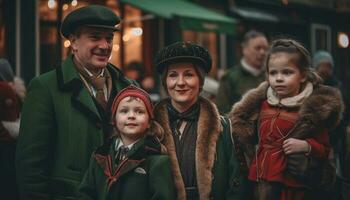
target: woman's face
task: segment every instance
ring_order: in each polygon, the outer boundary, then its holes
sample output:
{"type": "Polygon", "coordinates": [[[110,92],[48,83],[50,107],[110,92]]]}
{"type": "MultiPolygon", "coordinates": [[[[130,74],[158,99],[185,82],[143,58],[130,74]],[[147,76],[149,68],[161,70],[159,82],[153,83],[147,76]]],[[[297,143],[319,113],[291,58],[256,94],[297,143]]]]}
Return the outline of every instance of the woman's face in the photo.
{"type": "Polygon", "coordinates": [[[166,83],[168,94],[170,95],[172,104],[174,107],[180,111],[185,111],[193,105],[197,100],[199,95],[200,85],[200,80],[198,75],[195,69],[195,67],[192,63],[184,62],[179,63],[175,63],[168,66],[166,77],[166,83]]]}

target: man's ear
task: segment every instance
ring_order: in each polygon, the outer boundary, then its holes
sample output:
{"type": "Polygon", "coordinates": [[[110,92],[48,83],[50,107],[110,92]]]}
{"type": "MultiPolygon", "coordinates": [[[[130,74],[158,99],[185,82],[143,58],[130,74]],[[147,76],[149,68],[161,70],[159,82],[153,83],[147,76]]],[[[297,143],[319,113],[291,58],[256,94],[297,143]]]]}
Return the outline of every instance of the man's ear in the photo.
{"type": "Polygon", "coordinates": [[[76,45],[77,36],[73,34],[70,34],[69,37],[70,44],[72,51],[72,52],[76,52],[77,50],[77,43],[76,45]]]}

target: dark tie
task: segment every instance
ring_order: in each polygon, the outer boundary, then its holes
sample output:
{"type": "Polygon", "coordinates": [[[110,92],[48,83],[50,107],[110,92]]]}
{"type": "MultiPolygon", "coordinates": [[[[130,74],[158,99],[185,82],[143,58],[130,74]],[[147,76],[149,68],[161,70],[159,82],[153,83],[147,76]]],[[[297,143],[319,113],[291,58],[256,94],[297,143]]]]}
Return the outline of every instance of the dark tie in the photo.
{"type": "Polygon", "coordinates": [[[118,149],[116,157],[116,162],[119,163],[126,158],[126,156],[129,150],[129,148],[124,146],[122,146],[118,149]]]}

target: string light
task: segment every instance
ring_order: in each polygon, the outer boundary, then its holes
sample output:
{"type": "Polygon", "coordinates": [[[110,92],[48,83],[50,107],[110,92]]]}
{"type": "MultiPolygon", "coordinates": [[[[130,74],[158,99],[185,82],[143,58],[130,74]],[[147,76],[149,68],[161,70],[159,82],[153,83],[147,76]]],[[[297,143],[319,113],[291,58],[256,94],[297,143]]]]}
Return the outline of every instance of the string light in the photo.
{"type": "Polygon", "coordinates": [[[64,47],[68,48],[70,45],[71,44],[69,40],[65,40],[64,43],[64,47]]]}
{"type": "Polygon", "coordinates": [[[68,9],[69,7],[69,5],[67,4],[63,4],[62,8],[64,11],[68,9]]]}
{"type": "Polygon", "coordinates": [[[138,27],[134,28],[131,28],[131,34],[134,36],[141,36],[143,32],[142,28],[138,27]]]}
{"type": "Polygon", "coordinates": [[[48,0],[48,6],[50,9],[54,9],[56,5],[56,4],[55,0],[48,0]]]}
{"type": "Polygon", "coordinates": [[[342,32],[341,32],[339,33],[338,34],[338,44],[341,48],[345,48],[349,47],[349,38],[347,34],[342,32]]]}
{"type": "Polygon", "coordinates": [[[72,0],[71,4],[73,7],[77,6],[78,2],[77,0],[72,0]]]}

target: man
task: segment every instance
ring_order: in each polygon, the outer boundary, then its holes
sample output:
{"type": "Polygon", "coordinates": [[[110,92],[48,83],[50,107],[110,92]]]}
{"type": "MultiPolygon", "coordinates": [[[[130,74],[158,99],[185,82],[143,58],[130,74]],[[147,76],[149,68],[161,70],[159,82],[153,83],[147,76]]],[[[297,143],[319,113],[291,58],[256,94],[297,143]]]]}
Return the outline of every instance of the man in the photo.
{"type": "Polygon", "coordinates": [[[0,164],[0,186],[1,184],[0,190],[1,198],[15,200],[19,199],[17,188],[15,169],[15,159],[16,141],[19,131],[19,121],[20,103],[20,99],[14,89],[14,74],[11,66],[9,62],[4,58],[0,58],[0,164]]]}
{"type": "Polygon", "coordinates": [[[329,135],[331,144],[334,152],[332,154],[335,160],[335,165],[337,169],[337,179],[336,184],[332,190],[325,192],[319,193],[319,197],[325,199],[341,199],[342,194],[344,199],[348,199],[345,195],[349,196],[347,192],[341,191],[341,188],[349,187],[350,177],[349,167],[350,165],[350,146],[347,144],[350,144],[350,135],[347,131],[347,127],[349,126],[349,99],[348,92],[343,84],[337,78],[333,73],[334,65],[334,61],[332,55],[328,52],[324,50],[318,50],[314,55],[312,60],[313,66],[316,72],[323,80],[323,84],[326,85],[337,88],[341,91],[344,103],[345,103],[345,110],[342,121],[340,123],[336,128],[331,130],[329,135]]]}
{"type": "Polygon", "coordinates": [[[221,114],[224,114],[229,112],[233,104],[238,101],[245,92],[250,89],[255,87],[265,79],[263,64],[266,54],[268,47],[268,42],[264,34],[260,32],[254,31],[248,31],[244,36],[242,44],[242,49],[243,57],[238,65],[228,70],[221,79],[218,94],[216,98],[218,108],[221,114]]]}
{"type": "Polygon", "coordinates": [[[102,6],[93,5],[74,10],[62,21],[61,34],[71,42],[72,54],[56,69],[35,78],[31,81],[23,109],[16,158],[17,176],[21,199],[29,200],[50,199],[75,199],[77,188],[87,168],[92,151],[106,140],[111,132],[110,118],[108,110],[113,98],[119,91],[132,83],[124,77],[120,70],[108,62],[111,53],[113,42],[113,33],[117,30],[115,26],[120,22],[120,18],[111,10],[102,6]]]}

